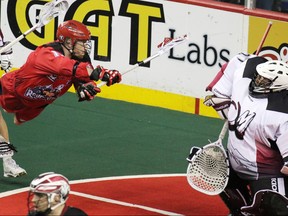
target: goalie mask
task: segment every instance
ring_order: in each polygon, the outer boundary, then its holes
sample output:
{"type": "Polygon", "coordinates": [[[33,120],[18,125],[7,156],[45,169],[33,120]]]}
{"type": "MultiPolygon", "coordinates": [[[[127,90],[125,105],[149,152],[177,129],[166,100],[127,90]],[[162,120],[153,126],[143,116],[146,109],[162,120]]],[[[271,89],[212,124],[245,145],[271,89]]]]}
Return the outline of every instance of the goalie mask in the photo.
{"type": "Polygon", "coordinates": [[[249,91],[251,95],[252,96],[260,98],[266,97],[267,94],[272,92],[276,92],[284,90],[288,88],[288,64],[278,60],[272,60],[261,64],[257,65],[255,75],[251,82],[249,87],[249,91]]]}
{"type": "Polygon", "coordinates": [[[66,202],[68,198],[70,190],[69,182],[67,178],[62,175],[51,172],[41,174],[33,180],[30,185],[30,189],[28,199],[28,207],[29,215],[41,214],[45,215],[50,213],[50,212],[66,202]]]}

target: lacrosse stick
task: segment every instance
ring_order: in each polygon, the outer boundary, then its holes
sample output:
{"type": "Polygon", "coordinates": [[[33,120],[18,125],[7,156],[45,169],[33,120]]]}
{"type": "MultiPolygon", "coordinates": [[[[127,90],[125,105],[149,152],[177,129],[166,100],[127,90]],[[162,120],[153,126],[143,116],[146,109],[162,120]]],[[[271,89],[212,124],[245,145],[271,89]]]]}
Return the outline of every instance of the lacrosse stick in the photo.
{"type": "Polygon", "coordinates": [[[67,0],[54,0],[51,2],[49,2],[44,5],[40,12],[39,17],[38,15],[39,22],[36,24],[30,29],[25,32],[10,43],[6,46],[1,49],[0,50],[0,54],[6,51],[12,47],[15,44],[21,40],[29,34],[39,28],[49,23],[51,20],[59,15],[59,13],[65,12],[68,8],[68,4],[67,0]]]}
{"type": "Polygon", "coordinates": [[[268,24],[268,25],[265,32],[259,45],[255,54],[256,55],[258,55],[260,51],[261,50],[263,45],[270,30],[272,26],[272,22],[271,20],[268,24]]]}
{"type": "MultiPolygon", "coordinates": [[[[159,56],[167,52],[174,47],[184,42],[189,37],[186,35],[180,37],[172,39],[173,38],[165,38],[163,42],[162,42],[158,45],[159,51],[153,55],[149,57],[134,65],[133,67],[126,71],[120,74],[123,76],[125,74],[134,70],[140,66],[141,66],[149,62],[159,56]]],[[[106,82],[102,82],[97,85],[99,88],[104,85],[106,84],[106,82]]]]}
{"type": "Polygon", "coordinates": [[[222,141],[225,136],[226,132],[228,128],[228,121],[226,121],[220,133],[217,141],[206,145],[195,153],[195,154],[191,159],[187,169],[187,180],[191,187],[200,192],[209,195],[217,195],[221,193],[225,188],[228,182],[229,178],[229,163],[227,154],[222,144],[222,141]]]}

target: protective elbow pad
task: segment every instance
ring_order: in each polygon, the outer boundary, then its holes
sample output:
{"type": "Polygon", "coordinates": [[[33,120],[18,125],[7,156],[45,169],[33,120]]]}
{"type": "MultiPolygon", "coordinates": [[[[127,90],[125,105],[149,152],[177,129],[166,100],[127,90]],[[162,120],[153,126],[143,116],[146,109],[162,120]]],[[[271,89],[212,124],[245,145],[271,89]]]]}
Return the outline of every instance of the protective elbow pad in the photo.
{"type": "Polygon", "coordinates": [[[230,98],[224,98],[218,97],[214,95],[210,95],[206,96],[203,103],[207,106],[211,106],[215,109],[219,116],[223,119],[227,119],[227,117],[229,109],[231,102],[230,98]]]}

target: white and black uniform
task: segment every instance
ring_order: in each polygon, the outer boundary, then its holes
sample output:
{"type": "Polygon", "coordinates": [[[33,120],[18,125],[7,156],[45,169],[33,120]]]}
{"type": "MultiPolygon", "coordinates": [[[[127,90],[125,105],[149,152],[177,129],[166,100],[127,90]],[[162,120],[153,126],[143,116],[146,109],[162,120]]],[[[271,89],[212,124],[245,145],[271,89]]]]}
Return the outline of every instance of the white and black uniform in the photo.
{"type": "Polygon", "coordinates": [[[222,98],[231,98],[231,104],[227,116],[229,124],[229,131],[227,148],[231,170],[227,187],[220,195],[221,198],[229,209],[232,215],[244,215],[243,212],[248,213],[251,205],[258,215],[288,215],[288,204],[286,200],[288,192],[288,177],[280,172],[281,168],[288,159],[288,90],[270,93],[265,95],[251,91],[251,82],[256,74],[256,66],[267,61],[267,59],[253,55],[241,53],[232,58],[227,65],[223,66],[218,74],[206,89],[212,92],[216,96],[222,98]],[[252,201],[258,193],[264,191],[263,196],[259,198],[256,202],[252,201]],[[242,206],[247,209],[242,211],[242,206]],[[276,192],[274,194],[268,191],[276,192]]]}
{"type": "Polygon", "coordinates": [[[257,180],[263,178],[284,176],[280,172],[283,165],[283,158],[288,157],[288,91],[284,91],[271,93],[265,98],[258,98],[254,97],[249,94],[249,86],[256,71],[256,65],[268,61],[261,57],[241,53],[230,60],[222,75],[218,80],[214,80],[207,89],[212,91],[216,96],[223,97],[227,97],[231,98],[231,103],[228,114],[229,127],[228,148],[230,163],[232,167],[242,179],[249,180],[257,180]]]}

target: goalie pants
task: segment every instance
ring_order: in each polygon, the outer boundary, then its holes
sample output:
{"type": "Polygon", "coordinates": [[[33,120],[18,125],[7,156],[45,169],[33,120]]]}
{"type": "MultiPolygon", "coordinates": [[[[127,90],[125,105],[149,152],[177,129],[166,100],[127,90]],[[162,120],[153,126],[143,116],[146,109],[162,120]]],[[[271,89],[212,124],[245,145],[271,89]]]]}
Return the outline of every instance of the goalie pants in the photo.
{"type": "MultiPolygon", "coordinates": [[[[241,211],[241,207],[251,205],[255,194],[261,190],[271,190],[280,194],[287,197],[288,193],[288,177],[282,177],[268,178],[250,181],[241,179],[237,175],[234,170],[231,169],[230,172],[229,181],[226,188],[220,195],[221,198],[229,209],[231,214],[234,216],[241,215],[245,215],[241,211]]],[[[280,211],[279,209],[273,209],[273,206],[278,206],[273,204],[263,212],[269,213],[267,215],[271,214],[271,212],[275,212],[280,211]]],[[[270,203],[274,203],[271,200],[270,203]]],[[[286,211],[287,212],[288,208],[286,211]]]]}

